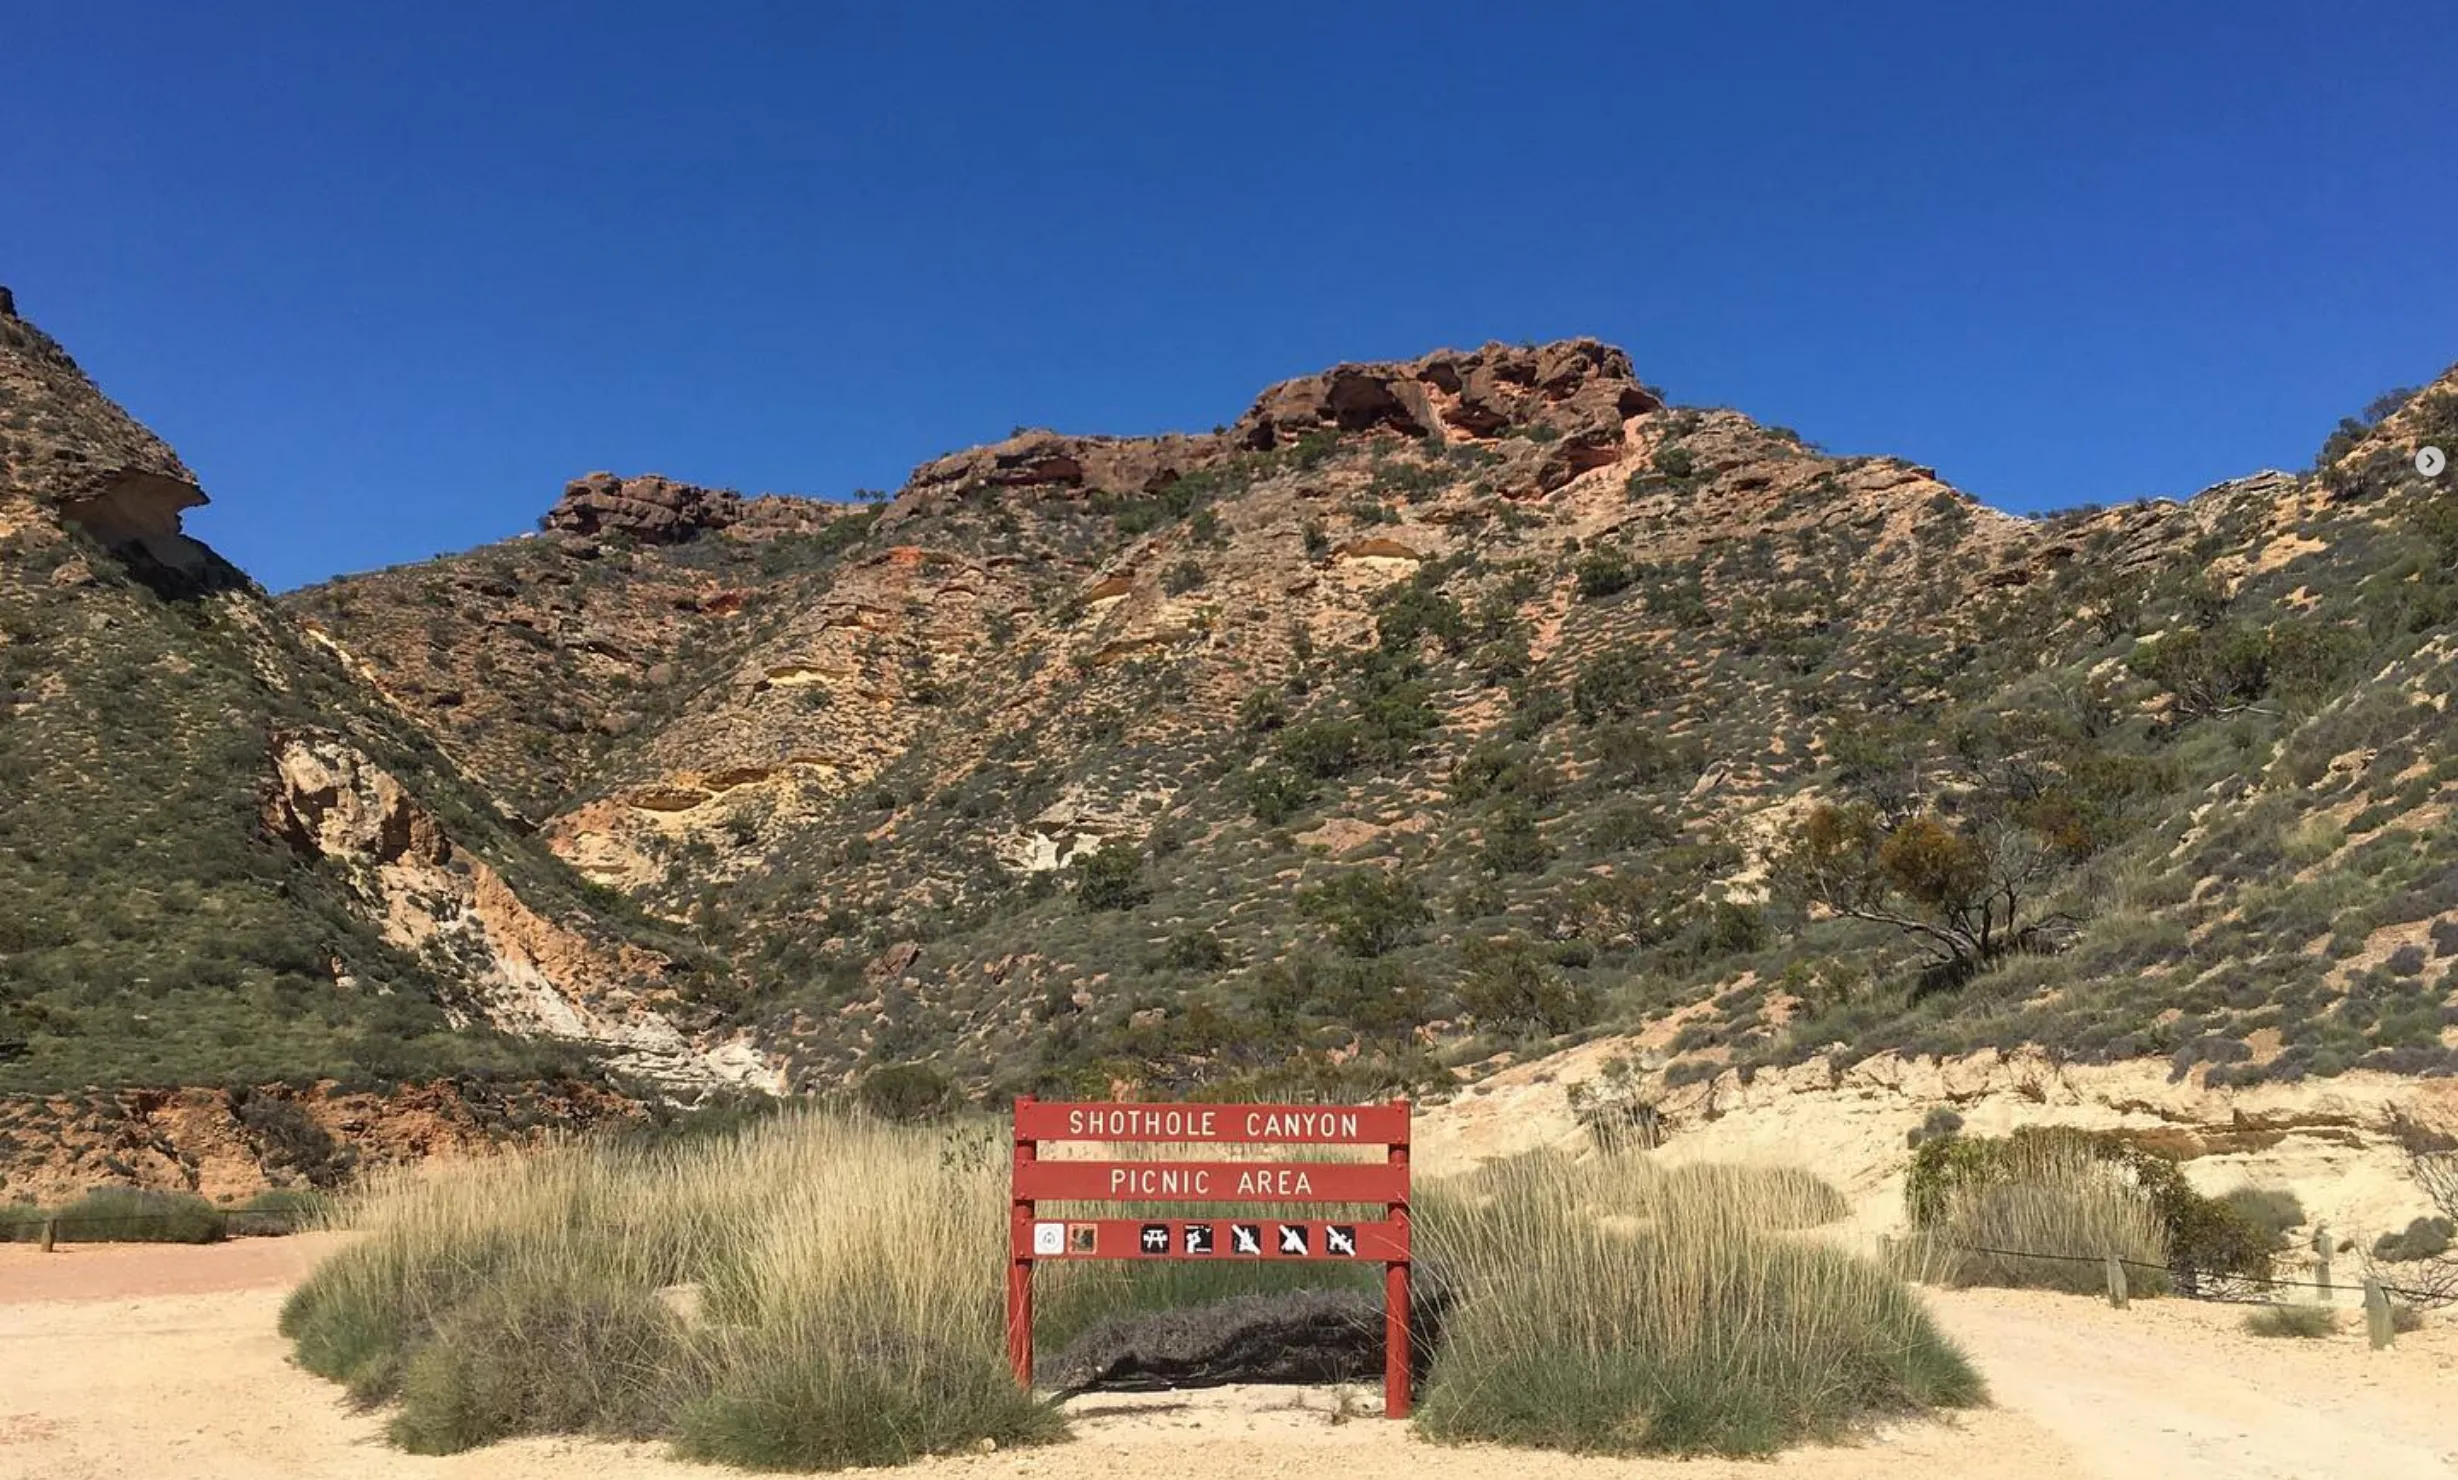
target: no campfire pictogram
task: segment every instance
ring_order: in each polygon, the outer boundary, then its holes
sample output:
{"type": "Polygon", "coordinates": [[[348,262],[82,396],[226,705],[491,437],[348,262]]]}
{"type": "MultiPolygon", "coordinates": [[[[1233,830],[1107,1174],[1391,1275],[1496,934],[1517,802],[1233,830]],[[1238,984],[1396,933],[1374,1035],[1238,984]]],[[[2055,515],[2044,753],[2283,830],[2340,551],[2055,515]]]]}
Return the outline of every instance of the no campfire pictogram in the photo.
{"type": "Polygon", "coordinates": [[[1302,1224],[1280,1224],[1277,1231],[1277,1246],[1280,1254],[1286,1256],[1305,1256],[1309,1251],[1309,1228],[1302,1224]]]}
{"type": "Polygon", "coordinates": [[[1232,1254],[1260,1256],[1263,1251],[1261,1226],[1257,1224],[1237,1223],[1231,1225],[1231,1250],[1232,1254]]]}

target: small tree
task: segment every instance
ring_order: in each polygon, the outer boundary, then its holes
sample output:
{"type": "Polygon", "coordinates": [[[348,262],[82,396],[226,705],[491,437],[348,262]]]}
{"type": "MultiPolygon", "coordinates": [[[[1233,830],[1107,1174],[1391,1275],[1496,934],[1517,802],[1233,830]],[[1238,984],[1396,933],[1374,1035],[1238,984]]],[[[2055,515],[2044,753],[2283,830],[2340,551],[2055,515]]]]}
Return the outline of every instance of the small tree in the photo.
{"type": "Polygon", "coordinates": [[[1595,600],[1616,594],[1628,588],[1636,578],[1636,570],[1624,552],[1614,546],[1604,545],[1590,550],[1575,566],[1574,573],[1578,590],[1582,599],[1595,600]]]}
{"type": "Polygon", "coordinates": [[[1278,826],[1291,820],[1312,801],[1317,787],[1312,780],[1284,765],[1266,763],[1246,772],[1244,779],[1246,799],[1252,816],[1267,826],[1278,826]]]}
{"type": "Polygon", "coordinates": [[[1467,973],[1458,993],[1461,1007],[1481,1025],[1505,1032],[1525,1032],[1549,1035],[1571,1031],[1593,1022],[1599,1007],[1594,990],[1566,982],[1523,937],[1514,936],[1499,940],[1471,939],[1462,950],[1467,973]]]}
{"type": "Polygon", "coordinates": [[[2129,668],[2174,696],[2179,712],[2191,717],[2211,717],[2248,710],[2270,690],[2273,653],[2271,634],[2266,629],[2231,623],[2210,628],[2188,627],[2173,629],[2137,648],[2127,661],[2129,668]]]}
{"type": "Polygon", "coordinates": [[[1361,958],[1379,957],[1408,940],[1416,928],[1431,919],[1431,913],[1414,881],[1396,872],[1370,866],[1347,870],[1322,884],[1301,888],[1297,897],[1300,912],[1328,928],[1336,944],[1349,955],[1361,958]]]}
{"type": "Polygon", "coordinates": [[[1796,902],[1895,927],[1929,951],[1952,980],[1964,979],[2009,952],[2039,943],[2053,926],[2079,917],[2045,909],[2039,899],[2061,856],[2048,840],[2012,823],[1989,823],[1967,831],[1927,812],[1889,827],[1872,806],[1814,806],[1794,825],[1770,862],[1771,883],[1796,902]]]}
{"type": "Polygon", "coordinates": [[[1142,903],[1150,896],[1141,879],[1142,858],[1138,849],[1125,839],[1111,839],[1089,854],[1081,854],[1068,865],[1074,876],[1074,891],[1080,904],[1088,910],[1124,910],[1142,903]]]}
{"type": "Polygon", "coordinates": [[[1675,689],[1672,677],[1662,667],[1634,649],[1610,650],[1589,661],[1576,676],[1571,697],[1572,709],[1582,723],[1592,725],[1607,719],[1630,718],[1669,698],[1675,689]]]}
{"type": "Polygon", "coordinates": [[[1478,856],[1479,866],[1487,873],[1497,877],[1509,874],[1541,872],[1554,851],[1543,835],[1533,810],[1514,798],[1493,811],[1484,824],[1478,856]]]}

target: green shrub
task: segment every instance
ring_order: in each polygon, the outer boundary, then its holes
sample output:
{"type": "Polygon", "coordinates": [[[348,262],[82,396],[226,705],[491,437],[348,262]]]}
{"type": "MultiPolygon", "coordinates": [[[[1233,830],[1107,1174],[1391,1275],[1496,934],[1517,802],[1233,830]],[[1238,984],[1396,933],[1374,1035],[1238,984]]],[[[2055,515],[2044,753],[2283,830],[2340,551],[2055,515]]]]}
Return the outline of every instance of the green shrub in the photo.
{"type": "Polygon", "coordinates": [[[93,1189],[76,1200],[52,1210],[59,1242],[137,1242],[208,1243],[222,1241],[228,1231],[225,1213],[195,1194],[113,1187],[93,1189]]]}
{"type": "Polygon", "coordinates": [[[1593,1023],[1601,1007],[1594,991],[1567,982],[1541,958],[1528,941],[1516,936],[1503,940],[1473,939],[1462,950],[1468,974],[1458,990],[1460,1005],[1481,1026],[1512,1033],[1560,1034],[1593,1023]]]}
{"type": "Polygon", "coordinates": [[[1317,790],[1315,783],[1298,772],[1281,765],[1265,765],[1246,772],[1242,783],[1250,815],[1267,826],[1277,826],[1294,818],[1313,800],[1317,790]]]}
{"type": "Polygon", "coordinates": [[[953,1083],[945,1073],[931,1065],[912,1063],[884,1065],[869,1072],[861,1081],[860,1099],[864,1109],[884,1120],[901,1123],[916,1123],[944,1116],[959,1100],[953,1083]]]}
{"type": "Polygon", "coordinates": [[[2232,1189],[2217,1200],[2253,1226],[2266,1230],[2276,1245],[2283,1245],[2287,1232],[2305,1224],[2308,1215],[2293,1191],[2282,1189],[2266,1189],[2247,1186],[2232,1189]]]}
{"type": "Polygon", "coordinates": [[[1921,1125],[1907,1133],[1906,1145],[1917,1149],[1923,1142],[1952,1137],[1961,1131],[1964,1121],[1958,1113],[1948,1107],[1935,1106],[1928,1111],[1921,1125]]]}
{"type": "Polygon", "coordinates": [[[1670,675],[1647,655],[1632,649],[1615,649],[1592,659],[1579,670],[1573,685],[1570,706],[1582,723],[1592,725],[1607,719],[1626,719],[1642,713],[1670,696],[1674,686],[1670,675]]]}
{"type": "Polygon", "coordinates": [[[15,1242],[31,1242],[39,1240],[45,1215],[42,1209],[31,1203],[0,1203],[0,1243],[15,1242]]]}
{"type": "Polygon", "coordinates": [[[1286,697],[1281,690],[1271,687],[1259,687],[1250,691],[1241,702],[1238,722],[1241,729],[1259,732],[1276,730],[1288,724],[1290,713],[1286,697]]]}
{"type": "Polygon", "coordinates": [[[1554,853],[1544,836],[1533,811],[1522,802],[1510,801],[1494,810],[1482,826],[1478,854],[1479,868],[1496,877],[1540,872],[1554,853]]]}
{"type": "Polygon", "coordinates": [[[257,1193],[234,1211],[239,1231],[254,1234],[286,1232],[322,1226],[331,1221],[338,1209],[333,1195],[318,1189],[268,1188],[257,1193]]]}
{"type": "Polygon", "coordinates": [[[2317,1339],[2334,1335],[2337,1329],[2336,1314],[2324,1307],[2277,1305],[2253,1313],[2245,1320],[2245,1328],[2251,1335],[2274,1338],[2317,1339]]]}
{"type": "Polygon", "coordinates": [[[676,1451],[686,1458],[761,1470],[809,1470],[891,1466],[987,1441],[1009,1448],[1063,1437],[1064,1423],[1056,1412],[1023,1394],[1003,1366],[977,1357],[962,1361],[888,1337],[875,1337],[859,1345],[798,1351],[797,1360],[736,1368],[707,1393],[682,1403],[676,1419],[676,1451]]]}
{"type": "Polygon", "coordinates": [[[2458,1226],[2448,1217],[2427,1216],[2413,1219],[2403,1232],[2382,1234],[2376,1241],[2372,1251],[2375,1258],[2387,1262],[2407,1262],[2434,1258],[2448,1251],[2458,1233],[2458,1226]]]}
{"type": "Polygon", "coordinates": [[[1149,898],[1149,891],[1142,881],[1142,857],[1138,848],[1127,839],[1111,838],[1092,851],[1078,855],[1067,865],[1077,900],[1088,911],[1132,909],[1149,898]]]}
{"type": "Polygon", "coordinates": [[[1416,883],[1406,876],[1377,867],[1367,866],[1343,871],[1321,884],[1302,887],[1296,897],[1300,913],[1328,928],[1337,946],[1357,959],[1377,957],[1406,942],[1432,916],[1416,883]]]}
{"type": "Polygon", "coordinates": [[[649,1291],[541,1279],[491,1288],[453,1310],[405,1365],[400,1382],[400,1409],[387,1428],[394,1443],[413,1454],[448,1455],[527,1433],[589,1433],[642,1438],[665,1427],[672,1398],[668,1374],[682,1356],[679,1322],[649,1291]]]}
{"type": "Polygon", "coordinates": [[[1362,764],[1366,758],[1365,738],[1356,722],[1343,720],[1315,720],[1283,729],[1275,746],[1282,761],[1300,775],[1322,779],[1340,777],[1362,764]]]}
{"type": "Polygon", "coordinates": [[[1595,600],[1616,594],[1628,588],[1636,578],[1637,572],[1627,555],[1616,547],[1605,545],[1590,549],[1576,564],[1574,571],[1577,588],[1582,599],[1595,600]]]}

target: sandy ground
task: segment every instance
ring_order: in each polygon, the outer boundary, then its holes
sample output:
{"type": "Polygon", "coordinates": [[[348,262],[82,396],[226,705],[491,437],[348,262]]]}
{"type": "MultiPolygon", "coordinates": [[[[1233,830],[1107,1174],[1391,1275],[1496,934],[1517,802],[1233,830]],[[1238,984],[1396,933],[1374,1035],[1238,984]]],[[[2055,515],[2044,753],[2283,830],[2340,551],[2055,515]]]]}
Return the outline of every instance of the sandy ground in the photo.
{"type": "MultiPolygon", "coordinates": [[[[1379,1393],[1257,1387],[1147,1396],[1092,1395],[1069,1405],[1080,1437],[1065,1446],[943,1459],[898,1473],[926,1480],[1003,1476],[1256,1480],[1331,1474],[1345,1480],[1456,1480],[1492,1476],[1722,1480],[1955,1480],[1978,1474],[2021,1480],[2129,1480],[2145,1476],[2458,1478],[2458,1327],[2437,1326],[2374,1354],[2354,1331],[2328,1342],[2261,1341],[2241,1333],[2241,1309],[2145,1301],[2122,1313],[2088,1300],[2016,1291],[1939,1294],[1938,1314],[1987,1374],[1999,1406],[1938,1422],[1894,1425],[1853,1446],[1796,1451],[1770,1463],[1624,1462],[1425,1445],[1379,1417],[1379,1393]]],[[[401,1480],[701,1480],[720,1471],[669,1461],[658,1446],[536,1439],[442,1460],[405,1456],[381,1444],[378,1417],[350,1412],[332,1387],[293,1368],[273,1325],[285,1287],[331,1244],[315,1237],[196,1248],[79,1247],[46,1257],[22,1246],[0,1246],[0,1476],[8,1480],[103,1480],[157,1474],[189,1480],[401,1480]]]]}

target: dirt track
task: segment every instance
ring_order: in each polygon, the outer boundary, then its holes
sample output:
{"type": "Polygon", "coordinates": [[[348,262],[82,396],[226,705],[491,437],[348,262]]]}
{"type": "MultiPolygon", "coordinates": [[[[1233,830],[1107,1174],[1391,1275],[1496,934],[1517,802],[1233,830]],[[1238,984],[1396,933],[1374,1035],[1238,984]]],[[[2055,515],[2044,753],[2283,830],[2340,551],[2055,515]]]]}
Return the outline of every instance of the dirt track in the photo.
{"type": "MultiPolygon", "coordinates": [[[[1987,1374],[2001,1406],[1941,1423],[1898,1425],[1852,1447],[1794,1452],[1771,1464],[1609,1461],[1424,1445],[1376,1417],[1375,1394],[1359,1393],[1349,1418],[1323,1390],[1243,1389],[1146,1397],[1093,1396],[1072,1404],[1079,1440],[1056,1448],[942,1460],[901,1473],[923,1480],[1003,1476],[1256,1480],[1333,1474],[1344,1480],[1467,1480],[1471,1477],[1864,1480],[1953,1480],[1981,1474],[2024,1480],[2128,1480],[2149,1475],[2458,1480],[2458,1330],[2445,1326],[2404,1338],[2392,1353],[2371,1354],[2355,1335],[2324,1343],[2261,1342],[2236,1330],[2241,1311],[2149,1301],[2121,1314],[2085,1300],[2004,1291],[1940,1296],[1939,1313],[1987,1374]]],[[[212,1248],[81,1248],[49,1256],[0,1245],[0,1480],[117,1480],[155,1474],[190,1480],[402,1480],[702,1480],[718,1471],[669,1461],[658,1446],[537,1439],[443,1460],[405,1456],[381,1444],[378,1418],[348,1412],[332,1387],[291,1367],[273,1325],[283,1289],[321,1248],[315,1240],[241,1242],[212,1248]]]]}

